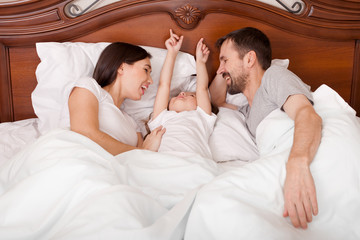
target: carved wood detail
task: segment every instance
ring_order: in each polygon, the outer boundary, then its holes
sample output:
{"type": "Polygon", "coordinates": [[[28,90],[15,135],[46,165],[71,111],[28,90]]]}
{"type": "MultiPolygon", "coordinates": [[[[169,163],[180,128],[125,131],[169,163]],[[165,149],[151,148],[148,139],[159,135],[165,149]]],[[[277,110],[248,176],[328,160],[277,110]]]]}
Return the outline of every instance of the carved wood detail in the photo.
{"type": "Polygon", "coordinates": [[[360,21],[360,5],[356,8],[340,8],[339,6],[325,5],[317,5],[313,3],[313,4],[310,5],[310,9],[307,16],[310,18],[314,18],[319,20],[322,21],[353,21],[355,22],[350,22],[347,24],[355,25],[359,26],[359,22],[356,23],[355,21],[360,21]]]}
{"type": "Polygon", "coordinates": [[[178,23],[181,27],[186,28],[191,28],[195,27],[201,18],[201,11],[197,8],[187,3],[187,4],[183,6],[176,9],[175,11],[175,15],[180,22],[178,20],[178,23]]]}
{"type": "Polygon", "coordinates": [[[0,27],[4,27],[1,32],[3,35],[8,34],[8,35],[20,33],[24,31],[23,26],[27,26],[31,28],[29,30],[27,27],[26,31],[29,32],[32,27],[32,29],[37,28],[43,26],[47,26],[48,24],[55,23],[62,20],[61,19],[57,9],[56,9],[48,11],[39,13],[40,14],[32,15],[28,15],[24,14],[19,16],[12,16],[8,18],[0,17],[0,27]],[[6,30],[9,29],[8,31],[6,30]]]}
{"type": "Polygon", "coordinates": [[[18,0],[20,1],[6,2],[1,2],[0,0],[0,16],[8,16],[13,15],[24,14],[37,11],[42,9],[51,8],[58,4],[62,4],[60,3],[65,1],[63,0],[18,0]]]}
{"type": "Polygon", "coordinates": [[[293,14],[261,2],[245,0],[229,1],[207,0],[194,0],[190,2],[183,0],[155,0],[151,1],[145,0],[125,0],[117,2],[73,19],[66,16],[64,9],[69,0],[49,0],[45,1],[29,0],[21,4],[5,5],[0,3],[0,41],[7,46],[14,46],[39,41],[49,41],[49,36],[58,41],[70,40],[76,35],[89,33],[95,30],[93,26],[108,25],[133,16],[139,16],[159,12],[166,12],[172,16],[183,29],[192,29],[209,13],[225,13],[252,18],[276,27],[305,36],[338,40],[360,39],[360,3],[347,1],[333,0],[304,0],[304,11],[300,14],[293,14]],[[318,31],[313,31],[313,27],[318,27],[318,31]],[[23,40],[21,35],[27,35],[23,40]],[[24,11],[27,7],[30,11],[24,11]],[[64,34],[65,30],[69,33],[64,34]]]}

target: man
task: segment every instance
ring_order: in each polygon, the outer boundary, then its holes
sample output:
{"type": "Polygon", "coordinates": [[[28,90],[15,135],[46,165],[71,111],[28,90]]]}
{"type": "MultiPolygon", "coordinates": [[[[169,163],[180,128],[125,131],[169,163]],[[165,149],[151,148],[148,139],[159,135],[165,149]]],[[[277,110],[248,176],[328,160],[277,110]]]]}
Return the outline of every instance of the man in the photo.
{"type": "Polygon", "coordinates": [[[271,66],[271,49],[270,42],[266,35],[257,29],[248,27],[230,33],[217,41],[217,45],[220,49],[220,65],[217,71],[217,75],[210,87],[210,91],[213,104],[218,107],[226,107],[239,110],[245,115],[248,128],[255,140],[257,126],[273,110],[280,108],[295,122],[293,145],[286,166],[287,172],[284,187],[284,217],[289,216],[295,227],[307,228],[307,223],[312,221],[312,215],[317,215],[318,211],[315,186],[309,166],[313,159],[319,146],[321,138],[322,120],[312,106],[313,101],[309,86],[305,84],[294,74],[285,68],[277,66],[271,66]],[[248,101],[248,105],[239,108],[226,102],[226,89],[230,94],[243,93],[248,101]]]}

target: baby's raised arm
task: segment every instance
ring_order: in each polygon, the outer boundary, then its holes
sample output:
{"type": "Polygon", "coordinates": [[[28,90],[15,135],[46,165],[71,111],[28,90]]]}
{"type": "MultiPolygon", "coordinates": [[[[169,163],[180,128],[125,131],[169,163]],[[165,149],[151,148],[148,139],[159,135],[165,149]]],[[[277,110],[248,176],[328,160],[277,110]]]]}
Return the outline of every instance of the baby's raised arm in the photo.
{"type": "Polygon", "coordinates": [[[179,36],[173,33],[173,32],[170,28],[170,38],[165,41],[165,45],[168,51],[161,71],[159,84],[155,101],[154,105],[153,114],[152,118],[154,119],[165,109],[167,109],[168,102],[169,100],[171,81],[172,76],[175,63],[176,57],[181,47],[183,39],[183,36],[179,36]]]}
{"type": "Polygon", "coordinates": [[[208,114],[211,115],[211,104],[209,95],[208,90],[208,86],[209,80],[206,65],[207,60],[210,53],[209,49],[208,48],[203,42],[204,38],[201,38],[197,44],[196,51],[196,66],[197,74],[196,95],[197,105],[204,111],[208,114]]]}

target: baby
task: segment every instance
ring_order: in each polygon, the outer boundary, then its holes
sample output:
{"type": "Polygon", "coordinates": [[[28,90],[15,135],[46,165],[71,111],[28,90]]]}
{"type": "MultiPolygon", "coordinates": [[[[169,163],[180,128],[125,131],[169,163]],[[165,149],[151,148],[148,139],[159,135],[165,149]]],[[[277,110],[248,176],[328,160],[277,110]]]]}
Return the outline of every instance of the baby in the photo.
{"type": "Polygon", "coordinates": [[[211,152],[208,143],[209,138],[212,132],[215,123],[216,117],[211,111],[211,105],[208,90],[208,75],[206,67],[206,63],[210,52],[208,48],[203,42],[203,38],[200,39],[196,47],[196,63],[197,77],[196,92],[180,92],[178,96],[174,97],[169,101],[171,80],[176,58],[183,41],[183,36],[179,37],[170,30],[170,38],[165,41],[165,45],[168,51],[166,57],[161,73],[160,80],[154,106],[152,117],[148,123],[150,131],[162,125],[166,130],[160,145],[159,152],[186,152],[197,153],[206,158],[212,159],[211,152]]]}

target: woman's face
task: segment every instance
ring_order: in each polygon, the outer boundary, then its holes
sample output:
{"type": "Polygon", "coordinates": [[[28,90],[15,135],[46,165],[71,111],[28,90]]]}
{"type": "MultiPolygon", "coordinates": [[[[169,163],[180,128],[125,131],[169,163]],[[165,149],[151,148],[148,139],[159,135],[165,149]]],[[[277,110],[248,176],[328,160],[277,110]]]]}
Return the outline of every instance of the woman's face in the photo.
{"type": "Polygon", "coordinates": [[[191,92],[180,92],[178,96],[171,98],[170,102],[169,103],[169,110],[178,112],[196,110],[197,105],[196,94],[197,93],[191,92]]]}
{"type": "Polygon", "coordinates": [[[149,85],[153,83],[152,79],[150,75],[152,70],[150,60],[149,58],[147,58],[138,61],[131,65],[125,63],[121,65],[118,71],[122,72],[123,83],[121,87],[122,89],[121,91],[124,97],[124,98],[128,98],[132,100],[140,100],[149,86],[149,85]]]}

